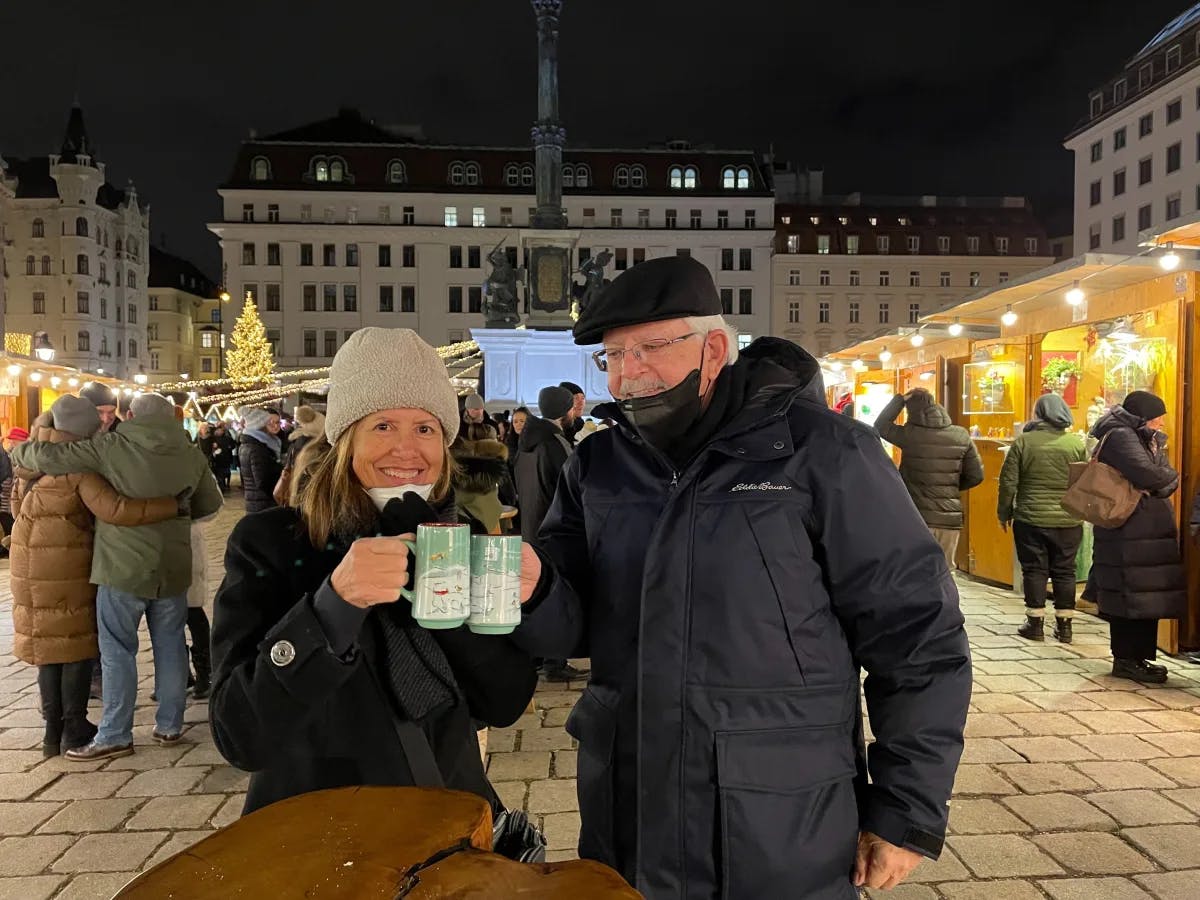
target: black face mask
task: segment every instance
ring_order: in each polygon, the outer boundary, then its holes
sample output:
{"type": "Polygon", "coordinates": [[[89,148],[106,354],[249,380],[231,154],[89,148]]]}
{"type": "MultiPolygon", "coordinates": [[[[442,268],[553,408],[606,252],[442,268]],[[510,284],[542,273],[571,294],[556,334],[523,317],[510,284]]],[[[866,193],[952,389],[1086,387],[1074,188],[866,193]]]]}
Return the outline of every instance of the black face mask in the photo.
{"type": "Polygon", "coordinates": [[[675,387],[653,396],[628,399],[620,402],[620,407],[642,438],[649,444],[665,453],[702,415],[701,372],[698,367],[675,387]]]}

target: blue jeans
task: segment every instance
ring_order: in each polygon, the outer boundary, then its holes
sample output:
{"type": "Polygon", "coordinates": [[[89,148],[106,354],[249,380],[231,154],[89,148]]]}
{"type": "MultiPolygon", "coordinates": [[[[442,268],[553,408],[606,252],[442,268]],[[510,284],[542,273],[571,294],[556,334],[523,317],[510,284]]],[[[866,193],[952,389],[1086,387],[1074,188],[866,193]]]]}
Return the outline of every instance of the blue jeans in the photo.
{"type": "Polygon", "coordinates": [[[132,742],[132,729],[138,685],[136,662],[138,631],[142,616],[146,616],[152,644],[155,669],[155,688],[158,698],[155,730],[162,734],[177,734],[182,730],[188,666],[184,628],[187,616],[186,595],[156,599],[141,598],[102,584],[97,593],[97,614],[104,687],[103,696],[103,713],[95,742],[104,746],[128,744],[132,742]]]}

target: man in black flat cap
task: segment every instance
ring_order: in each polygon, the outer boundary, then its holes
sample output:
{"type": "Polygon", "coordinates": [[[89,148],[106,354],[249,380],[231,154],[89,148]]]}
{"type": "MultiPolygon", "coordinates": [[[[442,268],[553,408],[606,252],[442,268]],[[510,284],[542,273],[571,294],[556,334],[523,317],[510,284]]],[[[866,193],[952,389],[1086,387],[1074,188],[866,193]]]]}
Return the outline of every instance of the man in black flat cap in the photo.
{"type": "Polygon", "coordinates": [[[971,689],[969,652],[955,582],[874,432],[826,408],[820,366],[799,346],[762,337],[740,353],[707,268],[690,258],[669,257],[645,262],[619,276],[581,315],[574,329],[577,344],[604,344],[595,356],[615,401],[594,411],[618,424],[583,441],[568,462],[539,535],[523,549],[524,620],[513,636],[536,656],[591,657],[592,677],[565,726],[579,742],[580,855],[613,865],[648,898],[855,898],[858,886],[887,889],[903,881],[921,859],[940,855],[971,689]],[[859,669],[866,668],[865,696],[875,742],[864,751],[859,669]]]}

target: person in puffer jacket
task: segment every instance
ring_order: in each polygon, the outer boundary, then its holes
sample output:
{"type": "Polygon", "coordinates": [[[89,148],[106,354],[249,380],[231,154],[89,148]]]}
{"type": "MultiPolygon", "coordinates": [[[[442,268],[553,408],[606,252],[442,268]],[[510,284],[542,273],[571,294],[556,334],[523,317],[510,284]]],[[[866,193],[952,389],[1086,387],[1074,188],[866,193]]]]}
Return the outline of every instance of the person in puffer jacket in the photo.
{"type": "Polygon", "coordinates": [[[901,449],[900,474],[922,518],[942,548],[951,572],[955,569],[955,556],[964,521],[961,493],[982,483],[984,476],[981,458],[967,430],[953,424],[945,408],[936,402],[928,391],[919,388],[894,398],[881,412],[874,425],[881,438],[901,449]],[[902,409],[907,409],[907,424],[899,425],[895,421],[902,409]]]}
{"type": "Polygon", "coordinates": [[[1061,500],[1067,489],[1071,463],[1086,461],[1086,449],[1081,436],[1067,432],[1073,424],[1072,411],[1060,395],[1047,394],[1037,400],[1033,419],[1010,447],[1001,470],[997,515],[1005,531],[1011,522],[1017,555],[1022,567],[1027,622],[1018,629],[1019,636],[1036,641],[1043,641],[1048,577],[1052,582],[1056,623],[1055,638],[1064,643],[1072,642],[1072,621],[1076,604],[1075,560],[1083,535],[1082,523],[1063,510],[1061,500]]]}

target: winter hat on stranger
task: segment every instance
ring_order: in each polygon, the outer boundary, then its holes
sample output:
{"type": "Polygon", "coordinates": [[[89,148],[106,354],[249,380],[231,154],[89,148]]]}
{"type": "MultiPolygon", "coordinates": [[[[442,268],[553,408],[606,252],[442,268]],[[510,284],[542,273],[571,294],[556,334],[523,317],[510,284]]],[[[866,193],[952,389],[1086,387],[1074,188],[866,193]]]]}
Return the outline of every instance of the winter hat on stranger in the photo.
{"type": "Polygon", "coordinates": [[[1130,392],[1121,405],[1126,411],[1143,420],[1149,421],[1166,415],[1167,409],[1163,400],[1149,391],[1138,391],[1130,392]]]}
{"type": "Polygon", "coordinates": [[[240,417],[244,422],[245,429],[250,430],[264,431],[269,423],[271,412],[266,409],[247,406],[242,406],[238,412],[240,417]]]}
{"type": "Polygon", "coordinates": [[[174,405],[172,401],[159,393],[142,393],[134,396],[130,403],[130,409],[135,417],[158,416],[158,415],[174,417],[174,405]]]}
{"type": "Polygon", "coordinates": [[[562,418],[573,406],[573,397],[567,389],[557,386],[548,386],[540,390],[538,397],[538,404],[539,410],[544,418],[555,420],[562,418]]]}
{"type": "Polygon", "coordinates": [[[9,429],[7,436],[7,440],[14,442],[20,442],[28,440],[29,436],[29,432],[27,429],[19,427],[13,427],[9,429]]]}
{"type": "Polygon", "coordinates": [[[55,429],[73,435],[85,438],[92,436],[100,428],[100,421],[96,406],[85,398],[68,395],[62,395],[50,407],[55,429]]]}
{"type": "Polygon", "coordinates": [[[98,382],[93,382],[79,391],[79,396],[91,402],[95,407],[106,406],[116,407],[118,402],[116,393],[108,385],[98,382]]]}
{"type": "Polygon", "coordinates": [[[338,350],[331,367],[325,426],[326,437],[332,445],[353,423],[371,413],[392,408],[420,408],[432,414],[441,422],[445,444],[450,444],[457,436],[460,419],[456,392],[450,383],[445,364],[435,349],[425,342],[412,329],[368,327],[358,330],[338,350]]]}
{"type": "Polygon", "coordinates": [[[479,395],[475,393],[470,393],[466,398],[464,404],[465,409],[474,410],[485,409],[485,404],[483,398],[479,395]]]}
{"type": "Polygon", "coordinates": [[[316,438],[324,434],[325,426],[325,416],[308,405],[300,405],[295,412],[295,419],[297,426],[295,433],[301,435],[316,438]]]}

